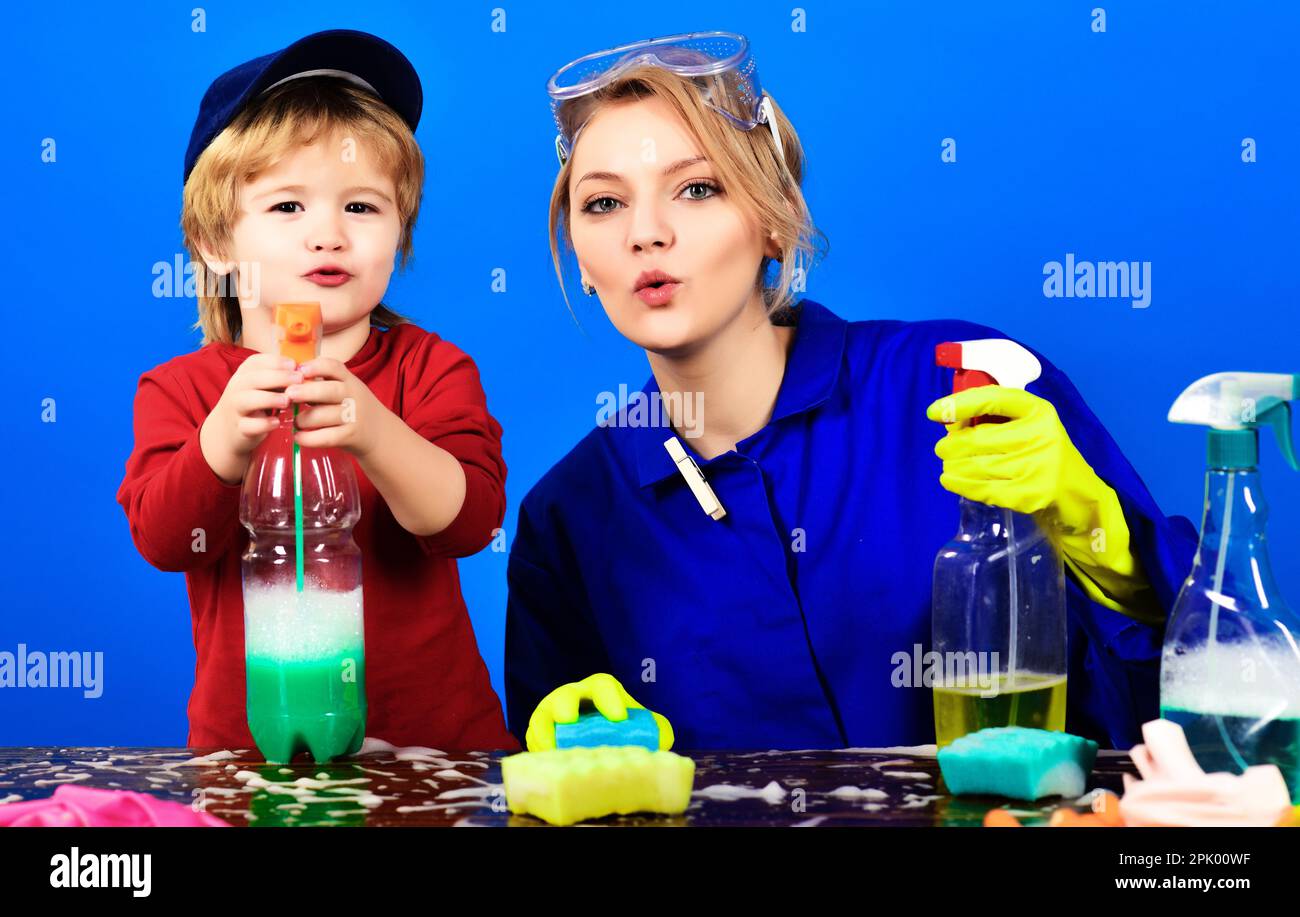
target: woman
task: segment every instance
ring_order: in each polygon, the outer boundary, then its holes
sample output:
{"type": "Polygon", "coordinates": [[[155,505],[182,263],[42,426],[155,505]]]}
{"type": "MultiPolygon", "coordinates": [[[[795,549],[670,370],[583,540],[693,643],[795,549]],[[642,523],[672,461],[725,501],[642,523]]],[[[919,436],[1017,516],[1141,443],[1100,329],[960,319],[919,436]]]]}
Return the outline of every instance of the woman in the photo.
{"type": "Polygon", "coordinates": [[[1124,748],[1139,740],[1139,724],[1157,715],[1162,623],[1195,552],[1195,530],[1185,518],[1168,519],[1064,374],[1039,355],[1043,375],[1024,392],[993,386],[952,395],[952,373],[935,365],[936,344],[1002,336],[993,329],[958,320],[845,322],[820,303],[792,300],[796,259],[809,253],[815,232],[799,188],[804,158],[795,129],[762,91],[743,37],[711,33],[662,39],[588,56],[561,70],[551,81],[561,162],[551,205],[552,247],[559,273],[558,240],[571,243],[586,292],[597,295],[616,329],[646,351],[651,370],[645,403],[668,405],[673,430],[625,411],[591,432],[535,485],[522,506],[509,564],[506,681],[509,727],[534,750],[554,743],[553,723],[571,720],[584,699],[615,719],[636,700],[672,719],[679,746],[693,748],[882,746],[934,742],[931,691],[896,685],[897,654],[929,645],[931,579],[935,552],[957,531],[959,495],[1035,515],[1068,567],[1068,730],[1124,748]],[[985,413],[1009,417],[1006,424],[970,426],[966,420],[985,413]]]}

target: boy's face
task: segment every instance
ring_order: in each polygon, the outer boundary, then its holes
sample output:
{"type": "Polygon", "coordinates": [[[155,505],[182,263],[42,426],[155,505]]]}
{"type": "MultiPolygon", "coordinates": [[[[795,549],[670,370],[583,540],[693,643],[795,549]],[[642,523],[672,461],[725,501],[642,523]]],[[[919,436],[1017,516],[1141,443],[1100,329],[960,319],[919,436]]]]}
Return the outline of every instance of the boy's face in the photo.
{"type": "Polygon", "coordinates": [[[239,217],[233,229],[231,259],[238,264],[259,263],[259,290],[246,299],[241,285],[241,306],[246,309],[286,302],[320,301],[326,334],[348,327],[364,319],[380,303],[390,280],[402,228],[393,180],[378,168],[361,143],[337,133],[298,148],[242,186],[239,217]],[[332,276],[318,272],[322,268],[343,272],[332,276]]]}

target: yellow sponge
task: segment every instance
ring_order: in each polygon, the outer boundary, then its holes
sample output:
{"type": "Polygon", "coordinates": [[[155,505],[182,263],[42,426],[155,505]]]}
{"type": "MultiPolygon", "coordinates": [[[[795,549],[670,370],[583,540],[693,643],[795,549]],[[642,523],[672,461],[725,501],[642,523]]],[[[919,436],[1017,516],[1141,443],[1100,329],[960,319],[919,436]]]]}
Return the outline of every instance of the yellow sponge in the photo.
{"type": "Polygon", "coordinates": [[[532,815],[557,826],[612,814],[628,814],[636,812],[681,813],[689,806],[694,774],[694,761],[668,751],[652,751],[642,746],[600,746],[568,748],[515,754],[501,760],[502,774],[507,803],[511,813],[532,815]]]}

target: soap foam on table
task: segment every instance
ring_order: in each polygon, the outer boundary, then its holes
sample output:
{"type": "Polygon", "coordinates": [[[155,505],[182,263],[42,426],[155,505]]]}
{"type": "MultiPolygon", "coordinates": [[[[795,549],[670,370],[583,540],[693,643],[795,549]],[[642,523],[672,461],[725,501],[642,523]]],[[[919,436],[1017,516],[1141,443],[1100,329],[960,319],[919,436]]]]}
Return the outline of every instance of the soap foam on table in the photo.
{"type": "Polygon", "coordinates": [[[716,784],[693,791],[692,795],[712,800],[727,801],[754,798],[762,799],[773,805],[780,804],[785,798],[788,792],[774,780],[761,789],[727,784],[716,784]]]}

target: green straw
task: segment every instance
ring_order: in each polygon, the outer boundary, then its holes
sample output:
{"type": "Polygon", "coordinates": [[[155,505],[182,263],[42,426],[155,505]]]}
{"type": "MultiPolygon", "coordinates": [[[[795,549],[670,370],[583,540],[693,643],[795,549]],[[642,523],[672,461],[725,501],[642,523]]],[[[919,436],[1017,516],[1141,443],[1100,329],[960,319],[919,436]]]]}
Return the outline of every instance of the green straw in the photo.
{"type": "MultiPolygon", "coordinates": [[[[302,593],[304,587],[304,561],[303,516],[302,493],[300,467],[300,454],[299,445],[295,438],[293,442],[293,475],[295,518],[294,522],[295,532],[296,584],[297,592],[302,593]]],[[[294,422],[294,432],[296,433],[296,420],[298,416],[299,409],[296,403],[293,408],[294,422]]]]}

